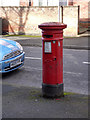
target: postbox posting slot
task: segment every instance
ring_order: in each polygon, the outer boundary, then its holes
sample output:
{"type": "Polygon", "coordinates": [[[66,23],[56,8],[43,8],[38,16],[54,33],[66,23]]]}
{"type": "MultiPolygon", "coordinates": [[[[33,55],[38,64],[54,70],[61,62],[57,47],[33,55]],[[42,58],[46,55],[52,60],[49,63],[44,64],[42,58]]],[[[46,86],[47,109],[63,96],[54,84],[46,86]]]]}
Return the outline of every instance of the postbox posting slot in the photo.
{"type": "Polygon", "coordinates": [[[53,37],[53,35],[43,35],[44,38],[49,38],[53,37]]]}

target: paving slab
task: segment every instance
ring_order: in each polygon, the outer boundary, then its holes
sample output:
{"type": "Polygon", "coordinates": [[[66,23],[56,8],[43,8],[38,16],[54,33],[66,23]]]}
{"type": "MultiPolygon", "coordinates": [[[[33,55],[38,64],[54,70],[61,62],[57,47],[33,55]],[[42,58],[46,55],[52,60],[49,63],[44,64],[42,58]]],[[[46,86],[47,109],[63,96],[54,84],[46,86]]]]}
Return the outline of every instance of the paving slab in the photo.
{"type": "Polygon", "coordinates": [[[3,85],[3,98],[2,115],[3,118],[88,118],[88,96],[86,95],[77,94],[73,93],[65,93],[64,97],[60,98],[45,98],[42,96],[42,92],[41,88],[25,87],[18,87],[5,84],[7,85],[3,85]]]}

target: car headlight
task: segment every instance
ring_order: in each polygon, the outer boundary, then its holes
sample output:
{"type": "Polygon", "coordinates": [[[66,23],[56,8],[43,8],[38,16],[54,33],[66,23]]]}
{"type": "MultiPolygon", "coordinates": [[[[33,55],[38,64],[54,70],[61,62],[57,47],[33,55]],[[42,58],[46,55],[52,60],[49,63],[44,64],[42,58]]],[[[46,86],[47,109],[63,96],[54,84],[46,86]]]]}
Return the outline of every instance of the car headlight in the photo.
{"type": "Polygon", "coordinates": [[[23,51],[23,47],[17,42],[16,43],[17,47],[22,51],[23,51]]]}

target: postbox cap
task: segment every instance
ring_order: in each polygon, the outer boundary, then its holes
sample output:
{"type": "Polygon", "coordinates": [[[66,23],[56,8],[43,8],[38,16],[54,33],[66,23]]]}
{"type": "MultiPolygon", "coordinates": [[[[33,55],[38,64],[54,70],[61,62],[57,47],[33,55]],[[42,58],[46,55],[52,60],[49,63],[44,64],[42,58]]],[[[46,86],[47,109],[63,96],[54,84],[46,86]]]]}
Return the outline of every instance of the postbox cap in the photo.
{"type": "Polygon", "coordinates": [[[41,29],[63,29],[67,27],[67,25],[63,23],[57,22],[47,22],[40,24],[38,27],[41,29]]]}

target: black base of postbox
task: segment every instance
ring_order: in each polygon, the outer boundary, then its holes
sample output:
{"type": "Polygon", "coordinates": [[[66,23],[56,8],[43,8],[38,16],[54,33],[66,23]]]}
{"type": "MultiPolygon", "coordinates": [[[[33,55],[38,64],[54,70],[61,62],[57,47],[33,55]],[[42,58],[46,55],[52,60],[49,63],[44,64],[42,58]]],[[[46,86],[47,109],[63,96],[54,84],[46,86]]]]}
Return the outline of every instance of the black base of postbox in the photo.
{"type": "Polygon", "coordinates": [[[63,88],[63,84],[53,85],[51,85],[45,84],[43,82],[42,87],[42,91],[43,97],[55,98],[59,97],[63,97],[64,95],[63,88]]]}

